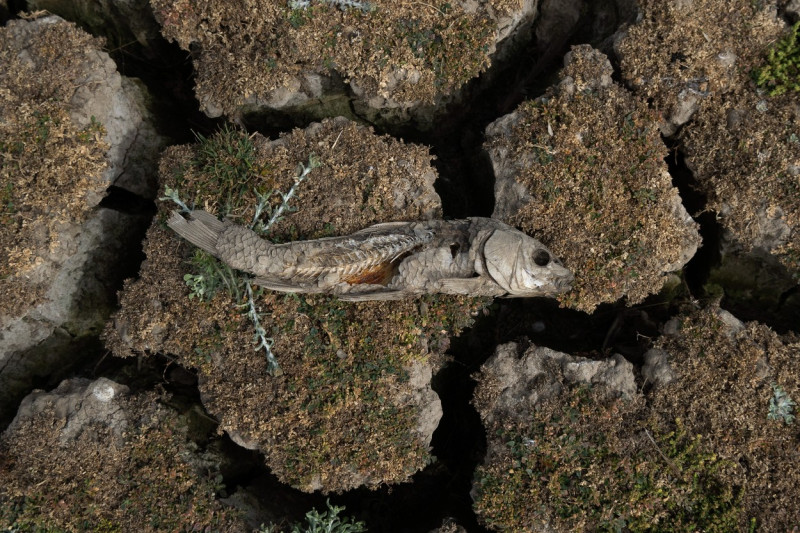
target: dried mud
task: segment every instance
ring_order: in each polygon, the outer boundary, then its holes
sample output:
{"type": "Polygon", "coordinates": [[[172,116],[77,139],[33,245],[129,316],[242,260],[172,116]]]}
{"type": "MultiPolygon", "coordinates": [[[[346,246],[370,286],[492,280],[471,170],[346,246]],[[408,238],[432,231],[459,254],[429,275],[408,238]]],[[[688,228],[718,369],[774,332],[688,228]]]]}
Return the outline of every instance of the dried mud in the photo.
{"type": "MultiPolygon", "coordinates": [[[[484,143],[484,128],[526,100],[531,113],[555,117],[518,125],[535,141],[553,127],[592,117],[595,125],[607,124],[607,107],[625,119],[615,124],[644,156],[629,173],[656,176],[659,182],[645,192],[623,190],[631,211],[616,211],[617,224],[654,247],[638,250],[641,265],[679,255],[675,232],[667,232],[654,196],[678,193],[702,235],[702,246],[685,268],[669,275],[653,270],[604,279],[580,279],[575,301],[538,299],[492,301],[434,297],[398,303],[345,304],[327,297],[261,296],[284,375],[270,376],[263,354],[251,350],[252,326],[223,291],[204,303],[190,298],[185,280],[195,250],[169,232],[162,221],[174,206],[111,188],[102,206],[155,217],[141,249],[142,269],[121,288],[119,309],[76,376],[111,378],[131,388],[130,408],[139,418],[157,400],[170,407],[146,419],[126,444],[87,454],[112,437],[100,425],[70,448],[57,445],[59,416],[49,411],[25,423],[18,437],[37,444],[26,451],[0,437],[0,473],[14,480],[0,491],[0,525],[26,498],[51,511],[49,524],[70,529],[71,512],[88,500],[51,497],[75,489],[101,509],[120,509],[129,494],[112,483],[136,464],[147,474],[135,483],[152,484],[145,499],[133,502],[144,509],[192,485],[191,520],[215,530],[238,531],[245,528],[217,499],[236,493],[273,522],[286,526],[329,499],[375,531],[433,531],[450,518],[469,532],[553,527],[557,530],[593,529],[600,515],[574,513],[555,516],[559,475],[598,479],[604,519],[619,511],[618,490],[629,490],[630,479],[602,477],[619,466],[648,475],[655,494],[674,468],[655,448],[700,449],[700,460],[717,465],[705,486],[720,494],[732,486],[717,515],[718,522],[746,532],[755,516],[758,531],[784,530],[797,523],[797,424],[767,423],[765,411],[776,385],[800,401],[797,364],[800,315],[796,245],[800,201],[782,169],[798,158],[797,144],[781,143],[798,129],[797,96],[767,99],[772,113],[762,113],[748,71],[773,39],[773,22],[744,23],[747,6],[774,2],[740,2],[729,13],[726,1],[640,2],[645,16],[634,26],[632,2],[576,2],[576,15],[564,27],[536,34],[485,76],[467,83],[463,102],[449,107],[432,128],[418,131],[411,123],[382,125],[369,135],[353,121],[325,120],[310,136],[292,128],[309,126],[305,116],[280,115],[272,122],[240,122],[250,129],[245,133],[202,114],[192,84],[208,85],[213,53],[193,70],[185,52],[163,40],[154,49],[134,45],[112,51],[121,73],[140,76],[152,92],[176,143],[161,159],[160,183],[188,193],[193,204],[246,221],[252,217],[254,183],[230,192],[242,201],[229,211],[197,158],[197,135],[242,135],[252,141],[258,186],[286,191],[296,169],[312,152],[326,163],[273,234],[279,240],[343,234],[386,220],[491,215],[495,207],[493,170],[484,143]],[[637,397],[628,403],[604,390],[567,386],[526,420],[481,420],[489,384],[481,381],[480,370],[500,344],[516,341],[520,358],[533,344],[596,360],[619,353],[636,366],[637,397]],[[556,83],[569,47],[588,43],[610,56],[614,87],[559,100],[554,94],[545,106],[529,103],[556,83]],[[191,448],[220,449],[230,462],[210,484],[176,457],[185,451],[187,404],[205,421],[191,448]],[[441,400],[442,417],[429,442],[414,433],[424,415],[410,399],[409,371],[416,363],[434,373],[430,384],[441,400]],[[711,94],[688,123],[662,137],[657,125],[676,104],[677,92],[660,90],[658,79],[679,80],[671,90],[700,78],[708,80],[695,90],[711,94]],[[556,462],[547,489],[535,490],[519,464],[528,438],[543,439],[542,451],[556,462]],[[641,376],[649,348],[668,350],[678,381],[658,387],[641,376]],[[792,237],[769,253],[759,248],[752,220],[788,220],[792,237]],[[670,19],[676,6],[704,4],[711,28],[670,19]],[[391,196],[400,179],[419,192],[432,182],[442,203],[391,196]],[[717,306],[749,322],[733,336],[727,334],[717,306]],[[569,438],[599,455],[594,465],[559,445],[569,438]],[[729,49],[746,62],[733,73],[716,56],[729,49]],[[484,465],[488,447],[498,446],[498,435],[515,445],[484,465]],[[480,498],[473,484],[477,479],[493,489],[480,498]],[[755,38],[741,39],[743,22],[755,38]],[[613,34],[627,28],[622,47],[613,34]],[[686,47],[696,47],[697,56],[682,56],[686,47]]],[[[551,218],[565,212],[543,186],[549,176],[519,175],[542,198],[512,220],[574,264],[614,260],[613,242],[603,256],[587,241],[563,239],[600,218],[588,210],[572,220],[551,218]]],[[[188,48],[191,20],[177,17],[173,3],[153,2],[157,19],[171,23],[165,34],[188,48]]],[[[245,78],[213,90],[226,107],[246,98],[245,78]]],[[[123,531],[153,527],[129,522],[127,513],[101,512],[85,519],[120,523],[123,531]]],[[[321,29],[312,24],[293,29],[295,42],[319,42],[321,29]]],[[[181,507],[165,513],[163,530],[181,529],[168,513],[187,512],[181,507]]],[[[0,287],[13,267],[16,256],[0,263],[0,287]]],[[[11,308],[24,304],[19,294],[9,294],[0,305],[11,308]]],[[[487,67],[483,60],[469,59],[470,76],[487,67]]],[[[413,96],[434,100],[433,82],[413,96]]],[[[638,493],[624,492],[630,506],[644,505],[638,493]]],[[[349,50],[353,76],[364,58],[349,50]]],[[[619,157],[597,167],[616,174],[619,157]]],[[[20,124],[35,136],[35,123],[22,116],[20,124]]],[[[594,156],[613,149],[616,134],[594,156]]],[[[314,50],[293,48],[302,60],[314,50]]],[[[208,32],[208,49],[221,46],[208,32]]],[[[2,255],[15,248],[0,240],[2,255]]],[[[570,139],[555,148],[562,156],[570,139]]],[[[255,45],[238,43],[252,55],[255,45]]],[[[0,224],[5,217],[0,189],[0,224]]],[[[611,127],[594,132],[600,140],[611,127]]]]}

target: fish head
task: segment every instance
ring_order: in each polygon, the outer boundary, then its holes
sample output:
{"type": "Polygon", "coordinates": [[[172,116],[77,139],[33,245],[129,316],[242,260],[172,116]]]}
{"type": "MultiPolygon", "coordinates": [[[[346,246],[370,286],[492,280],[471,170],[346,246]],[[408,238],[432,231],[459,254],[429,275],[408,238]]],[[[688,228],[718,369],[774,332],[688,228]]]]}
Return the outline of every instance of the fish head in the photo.
{"type": "Polygon", "coordinates": [[[574,276],[540,241],[510,227],[506,229],[496,229],[485,242],[483,248],[483,258],[488,275],[512,297],[553,296],[570,290],[574,276]]]}

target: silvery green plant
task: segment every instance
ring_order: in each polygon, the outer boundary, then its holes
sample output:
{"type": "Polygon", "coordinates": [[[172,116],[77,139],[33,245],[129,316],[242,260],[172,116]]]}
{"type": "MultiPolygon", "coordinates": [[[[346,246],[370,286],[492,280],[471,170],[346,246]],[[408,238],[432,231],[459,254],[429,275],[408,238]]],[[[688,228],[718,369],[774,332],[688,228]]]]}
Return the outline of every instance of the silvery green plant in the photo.
{"type": "Polygon", "coordinates": [[[268,233],[273,225],[286,213],[295,210],[290,207],[289,203],[296,193],[298,187],[307,177],[312,170],[321,166],[321,162],[315,154],[309,155],[307,164],[300,163],[297,167],[293,184],[287,193],[282,193],[278,190],[265,195],[256,193],[259,200],[257,204],[253,221],[250,228],[263,235],[268,233]],[[281,198],[281,202],[273,211],[269,203],[269,198],[277,193],[281,198]],[[269,211],[270,215],[266,223],[261,223],[260,218],[265,209],[269,211]]]}
{"type": "MultiPolygon", "coordinates": [[[[221,287],[237,302],[241,301],[244,295],[247,301],[237,306],[243,310],[253,325],[256,351],[264,350],[268,365],[268,372],[276,377],[282,373],[276,357],[272,351],[273,339],[269,337],[262,324],[263,314],[258,311],[255,298],[261,293],[253,291],[250,276],[234,270],[205,251],[198,250],[191,260],[195,273],[184,274],[184,280],[190,291],[189,298],[204,301],[210,300],[221,287]]],[[[296,196],[299,185],[305,181],[312,170],[321,166],[321,162],[315,154],[310,154],[307,164],[301,163],[297,167],[293,184],[286,193],[273,190],[267,193],[255,192],[257,199],[254,215],[249,228],[263,235],[268,234],[274,224],[281,220],[285,214],[294,211],[289,202],[296,196]],[[281,200],[277,206],[273,207],[269,200],[277,194],[281,200]]],[[[165,186],[164,195],[158,200],[174,202],[184,214],[193,211],[181,198],[178,190],[165,186]]]]}
{"type": "MultiPolygon", "coordinates": [[[[367,531],[365,524],[347,517],[343,518],[339,518],[339,513],[345,510],[345,507],[339,507],[332,505],[327,501],[328,510],[320,514],[316,509],[307,513],[305,517],[305,523],[292,525],[291,533],[362,533],[367,531]]],[[[262,525],[258,533],[276,533],[275,526],[266,526],[262,525]]]]}
{"type": "Polygon", "coordinates": [[[180,209],[182,213],[189,213],[191,210],[180,198],[178,190],[165,186],[164,192],[164,196],[159,198],[160,201],[166,201],[168,200],[174,202],[180,209]]]}
{"type": "Polygon", "coordinates": [[[261,323],[261,318],[263,315],[258,312],[255,302],[255,299],[249,278],[244,278],[244,282],[246,290],[247,302],[241,306],[246,309],[247,315],[253,325],[255,332],[254,337],[255,351],[262,349],[265,351],[269,372],[274,375],[280,375],[281,371],[277,359],[271,349],[274,339],[268,337],[266,332],[261,323]]]}
{"type": "MultiPolygon", "coordinates": [[[[366,1],[352,0],[314,0],[315,2],[324,4],[333,5],[344,11],[349,8],[352,9],[357,9],[365,12],[369,12],[375,9],[373,5],[366,1]]],[[[288,6],[292,9],[305,9],[311,6],[313,0],[289,0],[288,6]]]]}
{"type": "Polygon", "coordinates": [[[794,412],[795,403],[787,393],[777,384],[772,384],[773,396],[769,401],[769,406],[768,419],[773,420],[782,420],[787,424],[792,424],[795,418],[794,412]]]}

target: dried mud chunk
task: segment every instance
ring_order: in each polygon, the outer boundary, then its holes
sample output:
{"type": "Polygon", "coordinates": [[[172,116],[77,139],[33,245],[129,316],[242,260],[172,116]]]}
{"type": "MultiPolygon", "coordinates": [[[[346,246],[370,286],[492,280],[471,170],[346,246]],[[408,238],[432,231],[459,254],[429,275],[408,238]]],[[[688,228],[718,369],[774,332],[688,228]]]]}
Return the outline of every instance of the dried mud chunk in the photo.
{"type": "Polygon", "coordinates": [[[742,87],[740,91],[724,95],[699,111],[694,120],[680,134],[686,150],[686,162],[708,198],[708,208],[714,210],[725,231],[725,250],[742,252],[759,251],[772,253],[796,277],[800,276],[800,172],[800,112],[794,95],[770,97],[758,94],[749,87],[742,87]]]}
{"type": "Polygon", "coordinates": [[[682,205],[677,189],[673,187],[664,160],[666,152],[657,127],[645,105],[610,80],[611,67],[605,56],[587,46],[578,46],[567,56],[560,83],[537,100],[523,103],[515,112],[500,119],[488,127],[486,147],[492,160],[496,176],[494,216],[541,240],[575,273],[574,290],[560,298],[563,304],[589,312],[602,302],[612,302],[624,296],[633,304],[662,289],[665,273],[680,269],[694,254],[700,241],[695,224],[682,205]]]}
{"type": "Polygon", "coordinates": [[[486,2],[453,2],[437,5],[409,1],[381,0],[350,2],[326,2],[314,0],[299,2],[248,2],[235,4],[219,1],[201,2],[150,0],[166,39],[177,41],[181,48],[198,50],[196,91],[202,109],[211,116],[234,115],[245,109],[256,110],[260,107],[278,109],[314,105],[323,107],[331,104],[331,98],[345,98],[345,83],[350,85],[358,103],[372,109],[420,106],[451,95],[466,82],[487,68],[498,43],[535,15],[535,3],[521,3],[517,0],[493,0],[486,2]]]}
{"type": "Polygon", "coordinates": [[[795,276],[800,275],[800,234],[797,229],[800,222],[800,111],[793,93],[769,96],[769,85],[760,90],[754,82],[760,69],[767,64],[769,50],[793,31],[776,16],[776,3],[738,0],[733,2],[644,2],[642,21],[630,28],[627,35],[619,44],[623,77],[633,84],[635,92],[653,98],[655,107],[665,115],[666,134],[672,134],[692,117],[679,135],[686,160],[708,202],[707,207],[715,211],[724,229],[727,249],[738,248],[745,253],[758,249],[773,253],[795,276]],[[670,113],[688,99],[692,99],[691,112],[680,112],[680,120],[670,113]]]}
{"type": "Polygon", "coordinates": [[[94,381],[80,379],[66,380],[51,392],[36,391],[24,400],[16,418],[0,437],[0,526],[12,530],[60,530],[157,531],[191,529],[245,530],[245,525],[215,500],[216,485],[209,472],[192,466],[191,458],[197,447],[186,439],[186,420],[156,402],[153,394],[129,395],[127,387],[104,378],[94,381]]]}
{"type": "Polygon", "coordinates": [[[735,90],[758,64],[765,48],[780,33],[782,24],[776,17],[776,1],[752,2],[748,0],[680,1],[645,0],[640,2],[641,17],[616,44],[615,50],[620,57],[620,68],[623,78],[638,95],[653,99],[653,105],[661,114],[664,135],[672,135],[710,98],[735,90]]]}
{"type": "Polygon", "coordinates": [[[762,529],[773,531],[791,529],[800,519],[800,513],[795,503],[800,496],[796,464],[800,458],[795,444],[799,434],[797,423],[791,419],[797,412],[788,404],[800,399],[800,344],[795,336],[781,337],[764,325],[755,322],[743,323],[728,313],[717,308],[711,308],[677,318],[674,325],[658,344],[658,348],[668,353],[669,365],[675,379],[665,385],[657,387],[650,396],[651,416],[665,422],[680,418],[687,431],[702,434],[713,453],[723,462],[722,471],[731,485],[742,487],[741,503],[745,511],[738,528],[747,530],[749,517],[753,517],[762,529]]]}
{"type": "MultiPolygon", "coordinates": [[[[253,348],[254,324],[240,309],[247,296],[218,289],[212,298],[192,298],[184,276],[198,274],[194,249],[157,223],[150,229],[145,245],[146,258],[137,281],[128,282],[121,296],[121,310],[106,330],[107,343],[117,355],[147,352],[171,353],[181,365],[197,369],[204,405],[239,444],[263,452],[266,463],[280,480],[305,491],[330,492],[403,481],[430,461],[430,439],[441,415],[440,401],[430,387],[430,377],[451,336],[470,323],[474,312],[485,302],[476,299],[430,296],[414,301],[346,303],[331,297],[257,292],[254,301],[282,373],[272,377],[264,351],[253,348]]],[[[369,129],[339,118],[294,131],[274,141],[226,130],[195,145],[168,149],[161,163],[161,180],[186,201],[239,220],[252,220],[258,199],[254,191],[289,190],[298,164],[308,161],[312,153],[319,163],[299,186],[284,219],[274,226],[268,238],[282,240],[346,234],[378,222],[419,219],[440,215],[440,204],[431,184],[435,176],[427,149],[375,136],[369,129]]],[[[175,207],[161,202],[159,220],[175,207]]]]}
{"type": "Polygon", "coordinates": [[[143,218],[97,207],[110,184],[139,193],[155,193],[144,178],[155,155],[139,156],[158,147],[163,140],[154,131],[143,103],[145,96],[138,86],[121,78],[112,60],[102,50],[102,42],[54,16],[28,20],[13,20],[0,30],[0,167],[0,387],[5,393],[0,400],[0,420],[13,415],[13,409],[37,376],[61,379],[54,371],[79,361],[83,339],[96,333],[114,305],[114,288],[124,275],[119,272],[129,243],[143,232],[143,218]]]}
{"type": "Polygon", "coordinates": [[[655,523],[667,530],[707,530],[714,527],[733,531],[745,516],[733,488],[718,471],[725,466],[713,456],[701,434],[688,432],[677,420],[661,425],[650,421],[645,400],[635,383],[632,365],[619,356],[594,362],[532,345],[520,356],[517,344],[501,345],[480,370],[474,403],[487,429],[487,456],[475,474],[472,494],[476,513],[483,524],[496,531],[601,531],[623,528],[633,531],[649,531],[655,523]]]}
{"type": "Polygon", "coordinates": [[[71,223],[84,221],[100,199],[108,184],[101,177],[107,166],[105,153],[110,147],[102,138],[105,129],[98,122],[85,129],[74,123],[69,114],[69,101],[75,93],[73,84],[93,66],[87,56],[102,43],[66,23],[52,17],[32,22],[17,21],[0,30],[0,59],[6,67],[0,77],[0,147],[3,155],[0,178],[0,280],[23,275],[44,261],[43,254],[59,245],[58,230],[71,223]]]}

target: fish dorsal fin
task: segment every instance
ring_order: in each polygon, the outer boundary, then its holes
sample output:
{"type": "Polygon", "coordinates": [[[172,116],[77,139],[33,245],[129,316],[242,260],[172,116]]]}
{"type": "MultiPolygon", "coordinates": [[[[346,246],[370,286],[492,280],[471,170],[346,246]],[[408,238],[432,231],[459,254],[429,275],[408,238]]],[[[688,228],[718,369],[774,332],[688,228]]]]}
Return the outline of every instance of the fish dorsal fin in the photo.
{"type": "Polygon", "coordinates": [[[368,234],[379,232],[395,231],[409,226],[409,222],[387,222],[377,224],[364,228],[353,233],[353,235],[368,234]]]}

